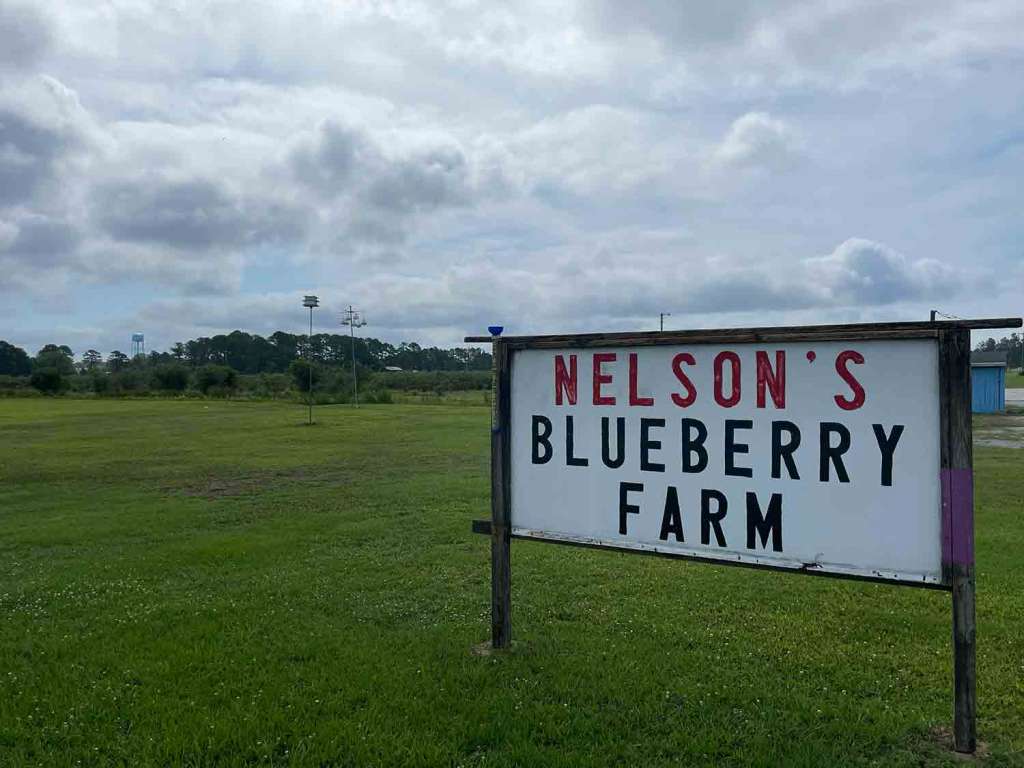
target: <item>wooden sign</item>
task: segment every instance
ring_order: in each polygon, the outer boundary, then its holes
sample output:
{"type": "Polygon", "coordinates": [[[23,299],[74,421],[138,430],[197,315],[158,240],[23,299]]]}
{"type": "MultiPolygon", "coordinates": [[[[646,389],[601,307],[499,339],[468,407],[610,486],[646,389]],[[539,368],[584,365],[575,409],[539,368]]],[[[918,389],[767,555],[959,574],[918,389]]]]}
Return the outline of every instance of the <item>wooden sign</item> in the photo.
{"type": "Polygon", "coordinates": [[[958,751],[975,750],[973,499],[970,396],[970,328],[1020,327],[1020,319],[560,336],[467,338],[493,341],[496,380],[492,436],[492,520],[473,527],[492,536],[492,644],[506,648],[511,638],[509,540],[514,537],[714,562],[951,590],[953,594],[955,651],[955,740],[958,751]]]}

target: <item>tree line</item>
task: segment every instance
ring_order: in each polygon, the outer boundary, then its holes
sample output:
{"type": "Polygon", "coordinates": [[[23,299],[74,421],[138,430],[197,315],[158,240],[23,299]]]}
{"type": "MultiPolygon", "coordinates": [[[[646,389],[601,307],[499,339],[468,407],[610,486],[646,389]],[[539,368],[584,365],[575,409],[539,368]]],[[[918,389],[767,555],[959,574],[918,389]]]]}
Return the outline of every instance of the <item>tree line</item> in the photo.
{"type": "Polygon", "coordinates": [[[295,335],[279,331],[267,337],[238,331],[173,344],[169,351],[154,351],[133,359],[116,349],[105,358],[97,351],[89,348],[76,359],[73,350],[66,345],[47,344],[32,357],[23,349],[0,339],[0,388],[12,389],[27,384],[49,394],[70,389],[101,394],[150,390],[179,391],[193,389],[203,393],[233,390],[255,378],[272,397],[292,389],[308,393],[310,377],[314,390],[342,392],[348,386],[353,355],[361,380],[390,388],[439,390],[483,388],[491,365],[491,354],[478,348],[453,348],[423,347],[413,341],[395,345],[372,338],[355,338],[342,334],[295,335]]]}
{"type": "Polygon", "coordinates": [[[1024,368],[1024,336],[1015,332],[998,340],[990,337],[979,343],[975,346],[976,351],[1007,351],[1008,368],[1024,368]]]}

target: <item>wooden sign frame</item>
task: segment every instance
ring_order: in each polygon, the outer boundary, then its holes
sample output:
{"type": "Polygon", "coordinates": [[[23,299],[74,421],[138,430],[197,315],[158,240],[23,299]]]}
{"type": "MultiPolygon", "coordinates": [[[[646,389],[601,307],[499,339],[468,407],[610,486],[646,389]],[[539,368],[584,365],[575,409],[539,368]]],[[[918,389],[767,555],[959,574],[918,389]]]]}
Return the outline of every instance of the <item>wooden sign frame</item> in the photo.
{"type": "MultiPolygon", "coordinates": [[[[653,332],[502,337],[496,336],[469,336],[464,341],[492,343],[494,381],[491,440],[491,520],[473,522],[473,531],[491,536],[491,636],[494,649],[508,648],[512,639],[510,539],[533,537],[514,535],[510,519],[511,501],[511,379],[515,351],[529,349],[576,349],[660,345],[933,339],[938,343],[940,450],[940,477],[942,508],[942,583],[895,583],[951,591],[954,664],[954,747],[959,752],[976,751],[976,667],[972,425],[971,412],[970,331],[974,329],[1021,327],[1021,318],[990,319],[653,332]]],[[[755,568],[779,568],[775,566],[704,558],[684,553],[615,548],[583,542],[534,539],[578,546],[604,548],[755,568]]],[[[815,569],[783,569],[798,573],[894,583],[887,579],[821,572],[815,569]]]]}

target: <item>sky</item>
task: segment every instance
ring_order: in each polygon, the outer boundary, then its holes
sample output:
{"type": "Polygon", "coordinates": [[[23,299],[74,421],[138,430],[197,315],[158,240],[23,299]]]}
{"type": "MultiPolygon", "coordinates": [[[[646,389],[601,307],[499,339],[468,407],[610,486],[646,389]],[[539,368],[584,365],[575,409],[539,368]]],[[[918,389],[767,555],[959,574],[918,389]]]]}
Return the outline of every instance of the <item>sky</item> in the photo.
{"type": "Polygon", "coordinates": [[[934,308],[959,317],[1018,316],[1024,308],[1024,4],[1017,0],[871,2],[838,0],[492,2],[331,2],[0,1],[0,337],[34,352],[45,343],[67,343],[77,352],[128,350],[131,332],[145,332],[149,350],[236,329],[265,334],[306,328],[303,294],[320,295],[315,329],[335,332],[345,305],[364,310],[367,336],[451,347],[497,323],[513,334],[655,329],[663,311],[668,329],[922,319],[934,308]]]}

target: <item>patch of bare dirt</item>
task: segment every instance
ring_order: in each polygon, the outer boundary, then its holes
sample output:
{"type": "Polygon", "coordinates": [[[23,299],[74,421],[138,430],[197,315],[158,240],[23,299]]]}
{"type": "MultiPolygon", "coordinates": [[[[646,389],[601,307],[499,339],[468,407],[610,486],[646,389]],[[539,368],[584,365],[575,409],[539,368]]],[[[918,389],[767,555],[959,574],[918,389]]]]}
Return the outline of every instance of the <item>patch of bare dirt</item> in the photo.
{"type": "Polygon", "coordinates": [[[989,755],[989,748],[987,742],[977,741],[976,750],[973,754],[955,752],[954,747],[952,729],[947,726],[934,726],[929,731],[929,737],[932,742],[942,748],[947,750],[960,760],[966,762],[980,762],[985,760],[989,755]]]}
{"type": "Polygon", "coordinates": [[[1016,414],[995,414],[982,417],[977,420],[974,431],[974,441],[976,445],[992,447],[1013,448],[1024,448],[1024,416],[1016,414]]]}

